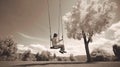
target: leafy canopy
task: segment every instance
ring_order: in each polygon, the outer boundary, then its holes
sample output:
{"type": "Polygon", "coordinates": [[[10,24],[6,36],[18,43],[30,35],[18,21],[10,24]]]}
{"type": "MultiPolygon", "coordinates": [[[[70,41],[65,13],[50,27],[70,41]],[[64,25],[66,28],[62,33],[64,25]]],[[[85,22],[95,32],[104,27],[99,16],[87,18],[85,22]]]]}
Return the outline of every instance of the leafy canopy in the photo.
{"type": "Polygon", "coordinates": [[[79,41],[82,37],[82,31],[84,31],[87,37],[92,35],[96,33],[99,33],[104,30],[111,25],[115,16],[115,9],[117,8],[115,3],[108,0],[80,0],[73,6],[72,11],[71,11],[67,13],[66,14],[63,18],[64,21],[66,26],[67,32],[68,37],[70,38],[79,39],[79,41]]]}

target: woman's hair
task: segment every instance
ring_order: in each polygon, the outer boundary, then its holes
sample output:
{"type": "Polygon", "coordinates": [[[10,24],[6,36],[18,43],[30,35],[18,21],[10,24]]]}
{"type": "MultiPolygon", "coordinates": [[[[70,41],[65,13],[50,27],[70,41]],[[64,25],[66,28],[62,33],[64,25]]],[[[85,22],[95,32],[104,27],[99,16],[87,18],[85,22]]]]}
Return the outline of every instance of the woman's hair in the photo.
{"type": "Polygon", "coordinates": [[[57,33],[54,33],[53,37],[57,37],[57,33]]]}

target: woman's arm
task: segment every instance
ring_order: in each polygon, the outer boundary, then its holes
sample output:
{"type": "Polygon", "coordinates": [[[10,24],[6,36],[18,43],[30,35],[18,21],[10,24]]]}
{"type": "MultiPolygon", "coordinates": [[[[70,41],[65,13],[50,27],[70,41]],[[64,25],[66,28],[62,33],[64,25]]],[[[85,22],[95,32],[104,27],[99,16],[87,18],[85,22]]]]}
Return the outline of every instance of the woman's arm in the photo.
{"type": "Polygon", "coordinates": [[[59,41],[58,39],[58,43],[62,41],[64,39],[60,39],[59,41]]]}

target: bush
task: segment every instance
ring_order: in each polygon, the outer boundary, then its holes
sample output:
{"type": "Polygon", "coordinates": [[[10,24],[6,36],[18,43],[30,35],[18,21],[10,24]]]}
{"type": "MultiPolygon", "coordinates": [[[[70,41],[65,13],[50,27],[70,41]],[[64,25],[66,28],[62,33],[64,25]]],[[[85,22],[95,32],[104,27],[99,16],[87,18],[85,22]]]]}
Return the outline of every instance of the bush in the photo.
{"type": "Polygon", "coordinates": [[[28,50],[24,52],[22,56],[22,60],[25,61],[35,61],[36,59],[34,54],[32,54],[30,50],[28,50]]]}
{"type": "Polygon", "coordinates": [[[35,57],[36,57],[36,61],[41,61],[42,59],[41,60],[41,55],[38,53],[40,52],[38,52],[35,57]]]}
{"type": "Polygon", "coordinates": [[[120,46],[119,46],[116,44],[114,44],[113,47],[113,51],[115,55],[115,59],[113,60],[120,61],[120,46]]]}
{"type": "Polygon", "coordinates": [[[65,60],[61,57],[57,57],[57,61],[62,61],[65,60]]]}
{"type": "Polygon", "coordinates": [[[96,49],[92,51],[91,56],[92,61],[108,61],[112,60],[112,55],[111,55],[104,50],[100,49],[96,49]]]}
{"type": "Polygon", "coordinates": [[[6,61],[4,60],[11,61],[18,59],[17,58],[16,54],[17,50],[17,45],[16,47],[17,42],[16,44],[12,38],[5,38],[7,39],[0,40],[0,60],[3,61],[1,60],[6,61]]]}
{"type": "Polygon", "coordinates": [[[70,54],[70,58],[69,56],[70,61],[76,61],[76,58],[72,55],[74,54],[70,54]]]}
{"type": "Polygon", "coordinates": [[[50,54],[51,55],[52,54],[48,51],[42,51],[40,56],[39,56],[41,61],[49,61],[51,58],[50,54]]]}

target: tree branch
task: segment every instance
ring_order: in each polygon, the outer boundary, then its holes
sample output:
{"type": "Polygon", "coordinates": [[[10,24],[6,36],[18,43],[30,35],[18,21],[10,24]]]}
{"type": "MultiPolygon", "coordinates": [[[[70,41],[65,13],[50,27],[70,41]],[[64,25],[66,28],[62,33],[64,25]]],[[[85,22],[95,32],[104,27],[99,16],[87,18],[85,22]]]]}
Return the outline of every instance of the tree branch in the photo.
{"type": "Polygon", "coordinates": [[[91,42],[92,41],[92,37],[89,37],[87,43],[91,42]]]}
{"type": "Polygon", "coordinates": [[[82,33],[83,37],[85,43],[87,43],[86,35],[84,31],[82,29],[82,33]]]}
{"type": "Polygon", "coordinates": [[[93,40],[92,39],[93,34],[90,34],[88,38],[87,44],[88,43],[93,40]]]}

